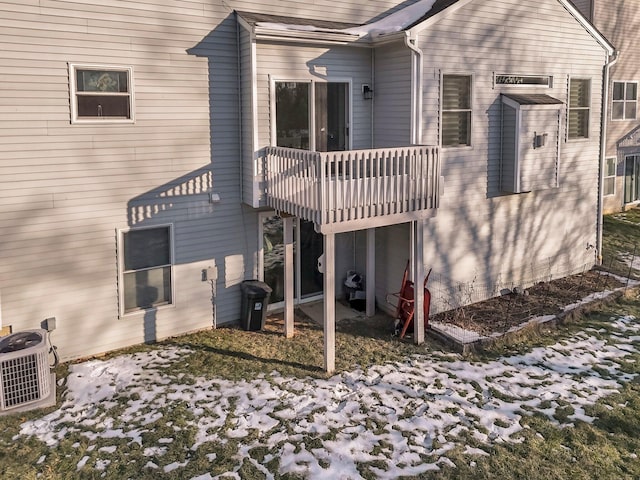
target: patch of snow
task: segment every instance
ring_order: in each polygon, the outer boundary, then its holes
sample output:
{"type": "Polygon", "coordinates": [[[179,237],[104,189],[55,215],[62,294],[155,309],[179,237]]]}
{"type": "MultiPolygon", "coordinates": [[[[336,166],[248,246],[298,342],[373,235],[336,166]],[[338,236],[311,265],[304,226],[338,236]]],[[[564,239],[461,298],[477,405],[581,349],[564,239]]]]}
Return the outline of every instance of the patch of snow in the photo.
{"type": "MultiPolygon", "coordinates": [[[[147,422],[150,416],[161,422],[162,413],[177,403],[187,405],[194,420],[187,420],[184,428],[195,433],[191,452],[208,442],[226,443],[232,439],[239,444],[235,467],[220,476],[235,479],[243,461],[248,460],[269,479],[274,476],[247,453],[255,447],[268,450],[264,463],[278,459],[279,475],[300,475],[310,479],[339,478],[361,479],[358,464],[368,464],[375,477],[392,479],[404,476],[422,476],[451,462],[447,455],[467,435],[484,444],[522,442],[522,416],[539,412],[557,425],[555,410],[569,404],[574,410],[568,421],[594,421],[585,411],[588,405],[619,390],[624,382],[634,379],[636,375],[622,372],[621,364],[640,350],[640,346],[629,339],[640,336],[640,324],[634,317],[614,317],[609,324],[614,333],[582,331],[567,340],[489,362],[469,362],[456,355],[441,356],[415,355],[403,361],[353,370],[327,379],[301,379],[284,377],[277,373],[239,382],[214,378],[186,378],[170,374],[166,367],[175,359],[188,355],[190,350],[168,347],[161,352],[121,356],[106,360],[95,360],[70,366],[68,389],[60,409],[21,425],[21,436],[35,436],[54,449],[71,431],[90,438],[122,438],[142,445],[142,433],[155,427],[147,422]],[[111,414],[109,405],[117,406],[118,416],[111,414]],[[92,395],[96,393],[103,400],[97,405],[92,395]]],[[[166,454],[172,445],[167,438],[144,444],[143,455],[156,458],[166,454]]],[[[178,471],[187,463],[174,462],[162,468],[165,472],[178,471]]],[[[487,455],[484,450],[467,446],[466,455],[487,455]]],[[[98,448],[98,454],[113,454],[115,446],[98,448]]],[[[107,458],[96,458],[95,468],[105,465],[107,458]]],[[[85,467],[88,455],[78,463],[78,469],[85,467]]],[[[218,458],[212,453],[205,458],[212,463],[218,458]]],[[[216,478],[203,472],[199,480],[216,478]]],[[[146,468],[160,468],[149,460],[146,468]]]]}
{"type": "Polygon", "coordinates": [[[88,456],[83,456],[79,462],[77,464],[77,468],[76,466],[77,471],[81,470],[86,464],[90,457],[88,456]]]}
{"type": "Polygon", "coordinates": [[[168,473],[182,467],[186,466],[189,462],[188,460],[184,462],[174,462],[165,466],[164,467],[163,469],[165,473],[168,473]]]}

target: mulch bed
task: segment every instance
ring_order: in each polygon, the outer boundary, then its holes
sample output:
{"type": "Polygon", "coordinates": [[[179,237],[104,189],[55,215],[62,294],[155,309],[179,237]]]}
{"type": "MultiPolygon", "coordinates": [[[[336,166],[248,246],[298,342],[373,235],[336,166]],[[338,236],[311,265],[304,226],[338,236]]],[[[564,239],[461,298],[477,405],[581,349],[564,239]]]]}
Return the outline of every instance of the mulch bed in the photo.
{"type": "Polygon", "coordinates": [[[565,306],[575,303],[591,294],[624,286],[622,282],[611,276],[602,274],[592,270],[587,272],[547,282],[539,283],[522,292],[516,293],[511,293],[450,311],[440,313],[431,317],[433,321],[452,324],[482,335],[490,335],[496,333],[503,333],[515,326],[519,325],[536,316],[560,314],[565,306]]]}

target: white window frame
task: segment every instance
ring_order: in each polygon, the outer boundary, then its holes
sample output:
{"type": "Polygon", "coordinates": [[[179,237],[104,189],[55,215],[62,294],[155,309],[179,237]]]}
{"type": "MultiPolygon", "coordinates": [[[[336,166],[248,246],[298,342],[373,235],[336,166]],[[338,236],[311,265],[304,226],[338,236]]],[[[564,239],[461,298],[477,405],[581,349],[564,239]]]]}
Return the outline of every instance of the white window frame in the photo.
{"type": "Polygon", "coordinates": [[[468,72],[441,72],[440,79],[440,115],[439,128],[440,132],[439,139],[440,147],[448,149],[456,148],[459,149],[468,149],[473,147],[473,128],[474,122],[473,118],[474,102],[474,86],[475,82],[474,75],[468,72]],[[469,139],[469,144],[449,145],[443,145],[443,119],[445,111],[444,106],[444,76],[460,76],[469,77],[470,81],[470,92],[469,109],[446,109],[447,112],[470,112],[469,139]]]}
{"type": "Polygon", "coordinates": [[[592,95],[593,82],[591,78],[585,77],[569,77],[567,85],[567,89],[566,116],[567,114],[566,123],[566,141],[582,141],[589,140],[591,131],[592,95]],[[587,81],[589,85],[588,106],[571,107],[571,85],[572,81],[587,81]],[[570,137],[570,124],[571,112],[576,110],[584,110],[588,111],[587,120],[586,136],[570,137]]]}
{"type": "Polygon", "coordinates": [[[625,121],[634,120],[638,118],[638,114],[637,110],[638,106],[638,82],[634,81],[614,80],[612,83],[611,100],[612,98],[611,113],[611,121],[625,121]],[[634,117],[630,118],[626,118],[626,103],[629,101],[626,98],[627,84],[634,84],[636,85],[635,112],[634,117]],[[613,94],[615,89],[615,83],[620,83],[624,84],[624,98],[621,100],[614,100],[613,94]],[[623,114],[622,118],[618,118],[614,117],[614,110],[613,106],[618,103],[622,103],[623,109],[623,114]]]}
{"type": "Polygon", "coordinates": [[[611,196],[615,195],[616,191],[616,182],[617,158],[615,157],[605,157],[605,162],[603,176],[603,196],[611,196]],[[611,193],[605,193],[605,191],[607,180],[612,180],[613,185],[613,189],[611,193]],[[613,175],[607,175],[609,168],[609,161],[613,162],[613,175]]]}
{"type": "Polygon", "coordinates": [[[83,64],[69,63],[70,102],[71,112],[71,124],[131,124],[135,123],[135,103],[134,84],[133,67],[129,66],[90,64],[83,64]],[[129,98],[129,118],[121,117],[86,117],[78,116],[78,105],[77,74],[78,70],[88,70],[109,71],[126,72],[128,77],[128,93],[122,93],[100,94],[104,95],[125,96],[129,98]]]}
{"type": "Polygon", "coordinates": [[[344,83],[348,84],[348,104],[347,127],[349,131],[348,140],[348,146],[347,150],[351,150],[353,143],[353,130],[351,127],[353,123],[353,79],[350,77],[328,77],[321,80],[295,77],[278,77],[269,75],[270,91],[270,117],[272,120],[270,123],[270,141],[272,146],[276,146],[277,142],[276,107],[276,83],[306,83],[310,85],[309,96],[310,94],[309,111],[309,151],[316,151],[316,120],[315,98],[316,98],[315,87],[316,83],[344,83]]]}
{"type": "Polygon", "coordinates": [[[124,235],[129,232],[134,231],[168,228],[169,232],[169,247],[170,265],[159,265],[151,268],[156,268],[170,266],[171,284],[171,302],[166,304],[153,306],[153,309],[158,310],[170,308],[175,308],[176,304],[175,287],[175,273],[174,269],[175,261],[174,251],[175,247],[174,232],[174,228],[173,224],[159,224],[150,226],[118,229],[117,233],[118,280],[118,290],[119,314],[120,318],[138,315],[144,315],[149,309],[141,308],[126,312],[125,307],[124,275],[130,271],[125,270],[124,259],[125,261],[124,240],[124,235]]]}

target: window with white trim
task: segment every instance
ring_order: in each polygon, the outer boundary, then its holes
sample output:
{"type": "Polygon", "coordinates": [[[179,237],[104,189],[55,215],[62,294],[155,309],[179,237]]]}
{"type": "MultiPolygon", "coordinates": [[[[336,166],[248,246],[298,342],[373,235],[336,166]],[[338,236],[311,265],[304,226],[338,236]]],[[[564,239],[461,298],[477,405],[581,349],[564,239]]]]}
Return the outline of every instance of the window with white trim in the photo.
{"type": "Polygon", "coordinates": [[[134,119],[133,84],[132,67],[101,66],[70,64],[71,118],[72,123],[132,123],[134,119]]]}
{"type": "Polygon", "coordinates": [[[637,114],[637,100],[638,82],[625,82],[613,81],[612,104],[612,120],[622,120],[635,119],[637,114]]]}
{"type": "Polygon", "coordinates": [[[169,225],[151,228],[133,229],[121,232],[120,240],[121,252],[121,309],[124,314],[173,303],[172,229],[169,225]]]}
{"type": "Polygon", "coordinates": [[[472,99],[472,77],[469,75],[443,75],[442,80],[442,145],[446,147],[465,146],[471,145],[472,99]]]}
{"type": "Polygon", "coordinates": [[[590,100],[591,94],[590,89],[591,83],[589,79],[585,79],[571,78],[569,84],[568,127],[568,139],[572,139],[589,138],[590,100]]]}
{"type": "Polygon", "coordinates": [[[616,157],[610,157],[605,159],[604,181],[603,188],[603,196],[615,195],[616,170],[616,157]]]}

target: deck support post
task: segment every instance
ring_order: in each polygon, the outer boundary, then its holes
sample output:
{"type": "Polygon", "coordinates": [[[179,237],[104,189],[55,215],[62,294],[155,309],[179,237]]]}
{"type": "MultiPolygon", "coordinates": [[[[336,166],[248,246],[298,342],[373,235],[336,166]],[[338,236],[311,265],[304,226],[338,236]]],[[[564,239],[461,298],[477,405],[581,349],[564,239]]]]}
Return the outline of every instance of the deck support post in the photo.
{"type": "Polygon", "coordinates": [[[367,317],[372,317],[375,313],[375,232],[376,228],[369,228],[366,232],[366,274],[365,278],[366,282],[366,309],[365,313],[367,317]]]}
{"type": "Polygon", "coordinates": [[[284,216],[283,221],[284,262],[284,302],[285,306],[284,317],[284,334],[286,338],[291,338],[294,334],[294,233],[293,224],[296,217],[284,216]]]}
{"type": "Polygon", "coordinates": [[[324,289],[324,368],[326,372],[331,373],[335,372],[335,267],[335,233],[328,233],[323,236],[324,244],[324,275],[323,275],[324,289]]]}
{"type": "Polygon", "coordinates": [[[414,306],[414,344],[421,344],[425,342],[424,312],[424,289],[423,285],[425,276],[424,269],[424,220],[416,220],[412,225],[411,231],[412,233],[412,273],[414,285],[414,297],[415,301],[414,306]]]}

